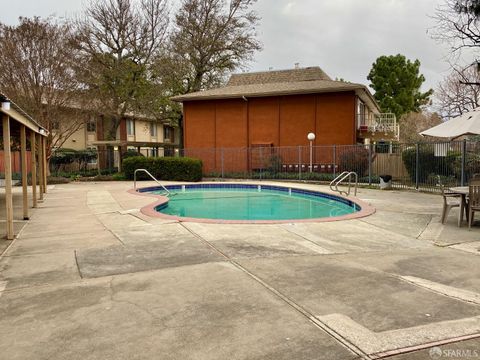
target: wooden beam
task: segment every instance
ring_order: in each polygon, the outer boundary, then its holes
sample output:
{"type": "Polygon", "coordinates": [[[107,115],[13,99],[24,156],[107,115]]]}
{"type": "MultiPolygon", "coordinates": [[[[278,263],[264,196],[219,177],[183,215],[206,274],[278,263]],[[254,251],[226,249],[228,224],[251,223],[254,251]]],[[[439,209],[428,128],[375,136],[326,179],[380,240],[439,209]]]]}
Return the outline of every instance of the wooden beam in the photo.
{"type": "Polygon", "coordinates": [[[2,118],[3,122],[3,135],[5,171],[5,190],[6,212],[6,222],[7,232],[6,236],[8,240],[12,240],[14,238],[13,215],[13,206],[12,183],[12,175],[11,152],[10,129],[10,121],[9,116],[4,114],[2,118]]]}
{"type": "Polygon", "coordinates": [[[42,136],[42,144],[43,150],[42,148],[43,156],[43,161],[44,169],[43,173],[44,177],[44,192],[47,193],[47,184],[48,166],[47,161],[46,144],[47,140],[45,136],[42,136]]]}
{"type": "Polygon", "coordinates": [[[21,154],[22,187],[23,203],[23,220],[29,220],[28,201],[28,179],[27,162],[26,139],[26,129],[25,125],[20,125],[21,154]]]}
{"type": "Polygon", "coordinates": [[[43,200],[44,196],[44,182],[43,184],[44,179],[43,172],[44,172],[43,159],[43,151],[41,135],[37,133],[38,153],[38,169],[39,175],[38,173],[39,181],[39,200],[43,200]]]}
{"type": "Polygon", "coordinates": [[[33,131],[30,132],[31,150],[31,169],[32,187],[33,207],[36,208],[37,206],[37,175],[36,146],[36,133],[33,131]]]}

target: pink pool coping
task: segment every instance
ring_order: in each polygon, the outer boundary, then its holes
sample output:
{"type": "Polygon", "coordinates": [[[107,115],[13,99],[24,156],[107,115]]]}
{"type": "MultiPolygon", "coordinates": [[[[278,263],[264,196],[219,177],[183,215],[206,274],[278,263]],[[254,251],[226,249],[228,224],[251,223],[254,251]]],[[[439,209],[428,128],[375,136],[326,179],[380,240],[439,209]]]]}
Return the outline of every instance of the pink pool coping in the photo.
{"type": "MultiPolygon", "coordinates": [[[[360,211],[350,214],[334,217],[315,218],[305,219],[269,220],[228,220],[218,219],[198,218],[182,217],[164,214],[156,210],[155,210],[158,206],[163,205],[169,201],[168,197],[147,192],[140,192],[133,189],[131,189],[127,192],[138,196],[153,197],[158,200],[140,209],[141,213],[147,216],[168,220],[182,222],[211,223],[209,224],[274,224],[297,223],[311,223],[330,222],[356,219],[370,216],[376,212],[375,208],[362,200],[355,197],[349,198],[342,195],[330,194],[343,199],[353,202],[361,207],[360,211]]],[[[301,188],[295,187],[278,186],[286,189],[307,190],[301,188]]],[[[212,184],[220,185],[224,183],[214,182],[216,183],[205,183],[205,185],[212,184]]],[[[308,190],[324,194],[329,194],[322,191],[308,190]]],[[[246,185],[248,184],[239,183],[234,185],[246,185]]],[[[192,184],[179,184],[181,185],[190,185],[192,184]]],[[[258,185],[262,186],[262,184],[253,184],[258,185]]]]}

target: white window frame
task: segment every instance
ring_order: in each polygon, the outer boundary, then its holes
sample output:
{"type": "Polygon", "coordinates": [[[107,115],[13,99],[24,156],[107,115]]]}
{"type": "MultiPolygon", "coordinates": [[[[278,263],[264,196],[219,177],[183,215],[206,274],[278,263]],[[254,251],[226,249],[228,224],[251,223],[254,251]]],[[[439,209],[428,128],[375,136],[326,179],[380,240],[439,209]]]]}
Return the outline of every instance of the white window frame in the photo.
{"type": "Polygon", "coordinates": [[[153,122],[150,122],[150,135],[151,137],[155,137],[156,138],[158,134],[157,123],[153,122]]]}
{"type": "Polygon", "coordinates": [[[174,133],[174,128],[170,126],[166,125],[164,127],[164,143],[173,143],[174,141],[175,131],[174,133]],[[170,132],[171,132],[171,137],[168,137],[167,130],[170,132]]]}
{"type": "Polygon", "coordinates": [[[135,134],[135,120],[133,119],[127,119],[126,122],[126,128],[127,136],[134,136],[135,134]]]}

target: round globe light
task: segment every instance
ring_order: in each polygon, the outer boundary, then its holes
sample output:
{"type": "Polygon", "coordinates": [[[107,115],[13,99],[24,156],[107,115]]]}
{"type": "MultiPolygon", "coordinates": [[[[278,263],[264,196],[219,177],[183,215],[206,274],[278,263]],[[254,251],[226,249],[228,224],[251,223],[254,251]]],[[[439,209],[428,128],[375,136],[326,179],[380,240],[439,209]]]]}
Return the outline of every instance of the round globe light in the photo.
{"type": "Polygon", "coordinates": [[[309,133],[307,136],[308,140],[311,141],[315,140],[315,136],[316,137],[314,133],[309,133]]]}
{"type": "Polygon", "coordinates": [[[10,109],[10,103],[9,101],[5,101],[1,103],[1,106],[3,110],[9,111],[10,109]]]}

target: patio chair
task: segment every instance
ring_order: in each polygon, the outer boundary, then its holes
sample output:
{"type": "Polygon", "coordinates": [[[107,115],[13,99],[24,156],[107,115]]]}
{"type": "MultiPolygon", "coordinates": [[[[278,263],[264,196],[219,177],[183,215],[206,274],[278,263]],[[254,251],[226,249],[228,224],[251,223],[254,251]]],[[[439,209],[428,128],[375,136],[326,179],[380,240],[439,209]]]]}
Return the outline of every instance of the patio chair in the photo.
{"type": "Polygon", "coordinates": [[[440,187],[444,203],[443,202],[443,207],[441,219],[441,223],[444,224],[451,209],[455,207],[460,207],[461,197],[461,195],[456,193],[450,192],[448,187],[445,186],[441,181],[441,179],[439,175],[438,178],[438,184],[440,187]],[[456,199],[459,201],[449,201],[449,199],[456,199]]]}
{"type": "Polygon", "coordinates": [[[476,212],[480,212],[480,184],[473,184],[469,186],[469,204],[468,208],[469,214],[468,222],[469,228],[470,229],[474,219],[474,213],[476,212]]]}

